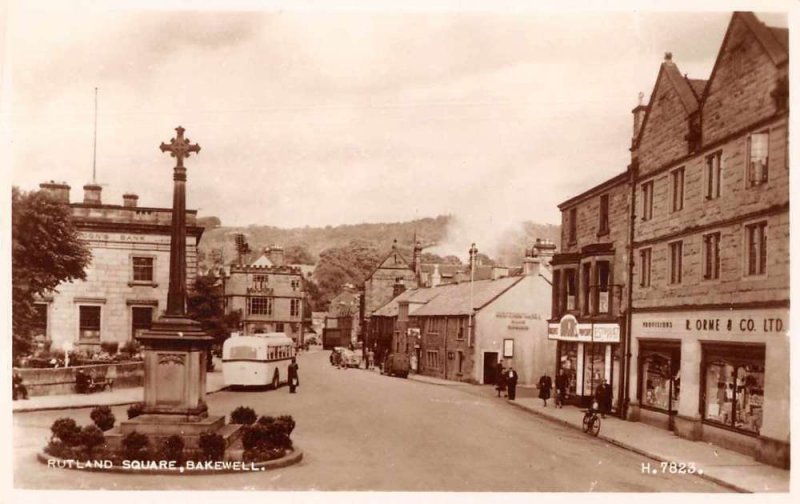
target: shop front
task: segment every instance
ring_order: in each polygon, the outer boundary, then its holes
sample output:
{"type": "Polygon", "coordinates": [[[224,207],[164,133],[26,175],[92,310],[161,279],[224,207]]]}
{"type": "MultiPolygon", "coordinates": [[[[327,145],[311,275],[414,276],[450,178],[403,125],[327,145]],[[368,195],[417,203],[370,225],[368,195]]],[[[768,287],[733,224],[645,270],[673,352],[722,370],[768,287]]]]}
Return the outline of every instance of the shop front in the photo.
{"type": "Polygon", "coordinates": [[[633,314],[632,351],[637,366],[631,370],[631,397],[636,399],[633,418],[664,426],[682,437],[716,443],[779,466],[788,464],[789,436],[789,378],[788,309],[755,309],[743,310],[633,314]]]}
{"type": "Polygon", "coordinates": [[[568,380],[567,403],[585,406],[589,404],[600,386],[606,381],[612,388],[612,411],[618,411],[620,394],[622,353],[620,342],[620,325],[609,323],[581,323],[572,315],[565,315],[559,322],[549,324],[548,339],[557,341],[555,373],[565,373],[568,380]]]}

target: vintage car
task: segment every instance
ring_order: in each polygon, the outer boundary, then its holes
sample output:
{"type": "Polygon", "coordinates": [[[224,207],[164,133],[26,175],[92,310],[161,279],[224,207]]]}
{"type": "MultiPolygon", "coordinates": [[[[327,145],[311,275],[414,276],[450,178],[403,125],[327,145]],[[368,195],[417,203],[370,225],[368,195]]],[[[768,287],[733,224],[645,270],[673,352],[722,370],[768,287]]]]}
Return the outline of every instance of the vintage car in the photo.
{"type": "Polygon", "coordinates": [[[331,355],[331,364],[335,364],[333,353],[338,353],[339,356],[343,363],[347,367],[359,367],[362,361],[360,352],[353,351],[348,349],[344,347],[335,347],[331,355]]]}
{"type": "Polygon", "coordinates": [[[384,374],[391,376],[399,376],[404,378],[408,377],[410,366],[409,356],[407,354],[395,352],[389,355],[385,358],[381,372],[384,374]]]}

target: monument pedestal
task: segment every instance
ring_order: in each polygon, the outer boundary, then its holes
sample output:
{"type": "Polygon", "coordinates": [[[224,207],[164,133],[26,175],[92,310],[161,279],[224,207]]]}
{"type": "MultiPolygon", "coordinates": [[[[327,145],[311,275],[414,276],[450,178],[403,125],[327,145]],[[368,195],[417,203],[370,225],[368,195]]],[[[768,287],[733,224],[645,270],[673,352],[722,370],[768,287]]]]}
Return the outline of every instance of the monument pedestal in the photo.
{"type": "Polygon", "coordinates": [[[120,423],[118,430],[112,434],[113,443],[133,431],[148,435],[155,441],[175,434],[184,436],[187,446],[196,446],[200,435],[205,432],[219,432],[230,444],[236,437],[239,426],[225,426],[225,416],[209,416],[205,400],[206,390],[206,366],[207,352],[213,338],[205,334],[199,323],[184,316],[166,315],[155,322],[150,330],[136,337],[144,346],[145,363],[144,406],[142,415],[120,423]]]}

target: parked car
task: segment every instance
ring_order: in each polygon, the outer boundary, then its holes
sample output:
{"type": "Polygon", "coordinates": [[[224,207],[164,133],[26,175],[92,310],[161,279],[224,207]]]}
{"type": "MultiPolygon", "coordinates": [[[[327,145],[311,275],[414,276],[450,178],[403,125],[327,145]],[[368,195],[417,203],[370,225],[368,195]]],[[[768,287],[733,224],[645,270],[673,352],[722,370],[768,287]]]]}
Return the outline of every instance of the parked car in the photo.
{"type": "Polygon", "coordinates": [[[348,349],[344,347],[335,347],[331,354],[331,365],[335,364],[334,354],[338,354],[345,366],[350,367],[358,367],[361,363],[361,357],[360,352],[356,352],[348,349]]]}
{"type": "Polygon", "coordinates": [[[392,353],[385,358],[381,372],[390,376],[399,376],[404,378],[408,377],[410,366],[409,355],[402,353],[392,353]]]}

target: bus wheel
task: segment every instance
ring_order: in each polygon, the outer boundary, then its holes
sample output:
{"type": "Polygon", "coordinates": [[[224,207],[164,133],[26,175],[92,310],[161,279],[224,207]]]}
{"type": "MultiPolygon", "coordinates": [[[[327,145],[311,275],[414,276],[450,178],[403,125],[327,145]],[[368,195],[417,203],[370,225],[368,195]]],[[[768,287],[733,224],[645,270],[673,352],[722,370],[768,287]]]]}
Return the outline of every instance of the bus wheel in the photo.
{"type": "Polygon", "coordinates": [[[279,386],[279,372],[276,370],[273,377],[272,383],[272,387],[273,389],[277,389],[279,386]]]}

